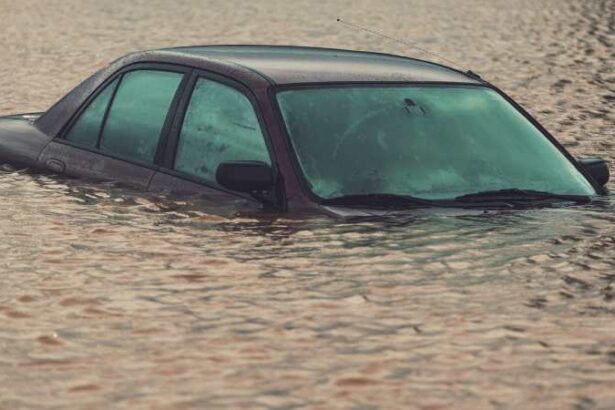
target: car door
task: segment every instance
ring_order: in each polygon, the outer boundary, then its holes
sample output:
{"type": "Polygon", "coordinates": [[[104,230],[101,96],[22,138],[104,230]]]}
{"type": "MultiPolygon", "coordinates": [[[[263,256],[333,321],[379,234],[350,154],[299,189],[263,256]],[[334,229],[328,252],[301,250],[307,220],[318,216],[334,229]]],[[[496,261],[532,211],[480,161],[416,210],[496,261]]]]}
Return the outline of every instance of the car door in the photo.
{"type": "Polygon", "coordinates": [[[150,191],[170,191],[178,193],[198,193],[208,198],[218,200],[228,200],[244,198],[260,208],[260,203],[246,195],[228,191],[218,185],[215,177],[217,168],[223,161],[240,160],[254,160],[272,164],[272,156],[267,141],[265,129],[259,117],[257,106],[247,88],[230,80],[210,74],[195,72],[184,95],[169,137],[163,164],[151,180],[150,191]]]}
{"type": "Polygon", "coordinates": [[[88,99],[82,108],[63,131],[60,136],[52,141],[43,152],[39,160],[45,166],[53,171],[73,176],[117,181],[141,188],[146,188],[155,171],[157,159],[160,154],[160,142],[169,130],[176,106],[188,76],[189,69],[173,66],[153,64],[132,66],[113,76],[88,99]]]}

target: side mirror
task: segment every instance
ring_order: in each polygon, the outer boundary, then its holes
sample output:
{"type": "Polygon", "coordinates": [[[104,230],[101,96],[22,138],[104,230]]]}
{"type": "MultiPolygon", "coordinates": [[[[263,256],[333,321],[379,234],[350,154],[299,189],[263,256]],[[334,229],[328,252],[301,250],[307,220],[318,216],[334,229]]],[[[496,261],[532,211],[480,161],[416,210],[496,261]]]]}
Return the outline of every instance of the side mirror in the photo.
{"type": "Polygon", "coordinates": [[[273,172],[271,166],[263,162],[257,161],[228,161],[220,164],[216,171],[216,180],[219,185],[230,190],[260,196],[264,196],[271,192],[274,186],[273,172]]]}
{"type": "Polygon", "coordinates": [[[607,162],[603,159],[599,157],[591,156],[593,157],[587,157],[579,158],[578,161],[587,171],[597,183],[601,186],[605,186],[609,180],[610,174],[607,162]]]}

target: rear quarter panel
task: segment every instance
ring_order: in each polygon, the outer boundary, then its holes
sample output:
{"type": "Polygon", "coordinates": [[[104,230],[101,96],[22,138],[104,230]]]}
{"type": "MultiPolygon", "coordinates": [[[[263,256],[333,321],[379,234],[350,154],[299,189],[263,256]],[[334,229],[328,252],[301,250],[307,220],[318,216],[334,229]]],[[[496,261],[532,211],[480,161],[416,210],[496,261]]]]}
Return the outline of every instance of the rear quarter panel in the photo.
{"type": "Polygon", "coordinates": [[[0,117],[0,162],[9,164],[19,167],[23,167],[38,168],[38,157],[43,150],[49,143],[51,138],[46,135],[35,127],[32,120],[20,116],[0,117]]]}

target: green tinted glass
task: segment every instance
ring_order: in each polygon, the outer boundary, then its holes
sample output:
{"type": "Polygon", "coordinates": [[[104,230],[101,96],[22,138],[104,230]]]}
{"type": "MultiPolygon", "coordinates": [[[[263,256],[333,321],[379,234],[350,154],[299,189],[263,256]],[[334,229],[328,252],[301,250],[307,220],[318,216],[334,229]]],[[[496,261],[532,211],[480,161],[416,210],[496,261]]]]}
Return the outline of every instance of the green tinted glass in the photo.
{"type": "Polygon", "coordinates": [[[104,115],[117,84],[118,80],[115,80],[105,88],[90,104],[75,123],[66,136],[66,139],[87,147],[96,147],[104,115]]]}
{"type": "Polygon", "coordinates": [[[206,79],[199,79],[195,86],[180,135],[175,162],[175,169],[196,176],[209,182],[215,184],[215,174],[218,166],[221,162],[233,160],[255,160],[270,163],[269,155],[254,108],[246,96],[234,88],[206,79]]]}
{"type": "Polygon", "coordinates": [[[183,75],[179,73],[160,71],[139,70],[130,72],[124,75],[118,89],[105,124],[101,142],[101,149],[125,157],[147,162],[153,161],[162,129],[169,109],[183,75]]]}
{"type": "Polygon", "coordinates": [[[532,123],[496,92],[486,87],[454,86],[426,86],[318,88],[278,92],[278,98],[289,135],[304,174],[314,193],[323,198],[357,194],[380,193],[411,195],[431,199],[443,199],[481,191],[515,188],[539,190],[562,194],[592,195],[596,192],[574,166],[532,123]]]}

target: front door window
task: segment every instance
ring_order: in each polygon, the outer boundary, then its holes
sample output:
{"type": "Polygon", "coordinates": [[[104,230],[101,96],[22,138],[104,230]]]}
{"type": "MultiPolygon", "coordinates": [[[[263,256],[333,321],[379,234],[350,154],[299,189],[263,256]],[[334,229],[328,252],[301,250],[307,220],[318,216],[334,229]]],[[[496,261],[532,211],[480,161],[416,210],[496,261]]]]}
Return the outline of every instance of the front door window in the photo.
{"type": "Polygon", "coordinates": [[[218,165],[224,161],[241,160],[261,161],[270,164],[270,156],[253,105],[243,93],[232,87],[201,77],[196,84],[186,113],[177,148],[174,169],[198,178],[210,184],[216,185],[215,175],[218,165]]]}

